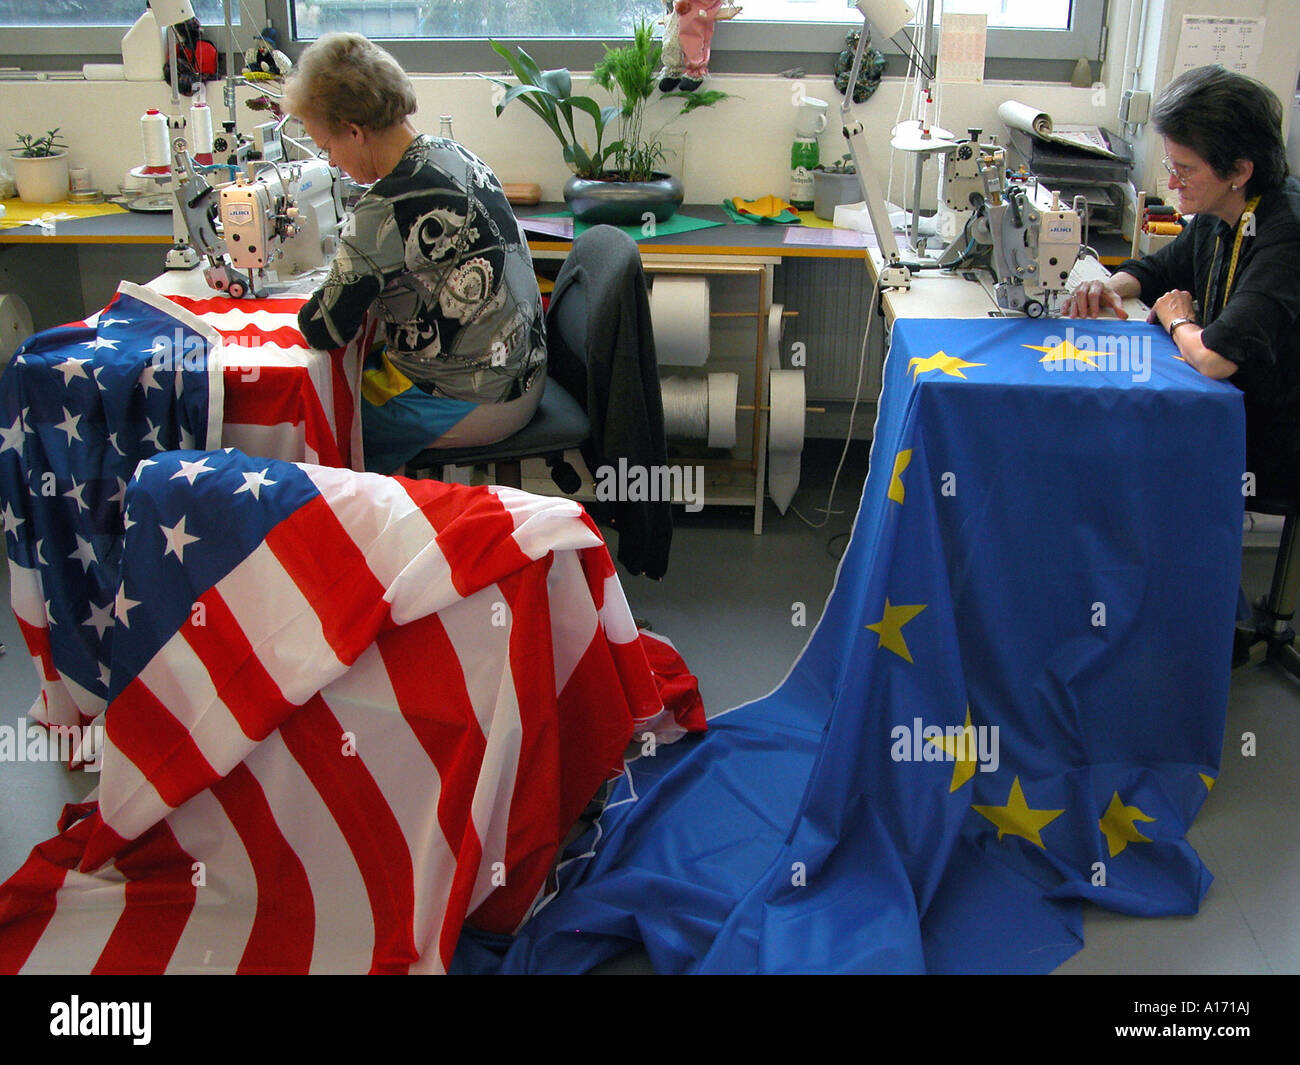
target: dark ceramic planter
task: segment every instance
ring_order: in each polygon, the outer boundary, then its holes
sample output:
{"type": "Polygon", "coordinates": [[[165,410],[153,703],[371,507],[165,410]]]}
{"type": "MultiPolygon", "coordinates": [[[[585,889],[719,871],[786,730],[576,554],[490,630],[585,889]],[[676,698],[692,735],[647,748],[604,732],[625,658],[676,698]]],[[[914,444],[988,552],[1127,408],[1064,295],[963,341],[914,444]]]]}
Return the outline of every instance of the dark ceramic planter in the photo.
{"type": "Polygon", "coordinates": [[[587,224],[638,225],[644,223],[646,214],[652,214],[657,223],[671,218],[683,201],[684,191],[679,179],[658,172],[651,181],[632,182],[596,180],[573,177],[564,186],[564,198],[576,219],[587,224]]]}

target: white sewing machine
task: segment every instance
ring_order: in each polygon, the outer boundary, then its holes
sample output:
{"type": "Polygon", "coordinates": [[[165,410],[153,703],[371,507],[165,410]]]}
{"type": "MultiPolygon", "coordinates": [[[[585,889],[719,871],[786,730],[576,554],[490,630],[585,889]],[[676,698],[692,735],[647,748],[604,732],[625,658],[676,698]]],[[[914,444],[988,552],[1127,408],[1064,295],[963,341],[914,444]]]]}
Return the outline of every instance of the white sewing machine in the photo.
{"type": "Polygon", "coordinates": [[[296,162],[251,164],[254,174],[241,172],[233,182],[213,186],[197,171],[182,141],[175,146],[176,200],[192,245],[208,262],[203,273],[210,287],[239,299],[245,295],[262,296],[297,276],[325,266],[334,253],[343,216],[339,173],[319,158],[296,162]]]}

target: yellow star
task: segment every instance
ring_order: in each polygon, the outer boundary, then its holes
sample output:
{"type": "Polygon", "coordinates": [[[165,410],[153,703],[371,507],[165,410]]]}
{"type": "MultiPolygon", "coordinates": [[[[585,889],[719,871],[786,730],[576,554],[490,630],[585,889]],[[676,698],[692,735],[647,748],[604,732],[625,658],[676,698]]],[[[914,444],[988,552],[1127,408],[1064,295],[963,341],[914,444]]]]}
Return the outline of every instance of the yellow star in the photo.
{"type": "Polygon", "coordinates": [[[1135,821],[1153,822],[1155,819],[1142,812],[1138,807],[1124,805],[1116,790],[1107,810],[1099,822],[1101,832],[1107,839],[1110,857],[1115,857],[1125,849],[1129,842],[1152,842],[1149,838],[1142,835],[1134,826],[1135,821]]]}
{"type": "Polygon", "coordinates": [[[1207,791],[1212,789],[1215,783],[1215,778],[1214,778],[1202,773],[1197,775],[1199,775],[1207,790],[1207,791]]]}
{"type": "Polygon", "coordinates": [[[1061,815],[1065,810],[1036,810],[1029,807],[1023,794],[1018,776],[1015,776],[1006,806],[992,806],[972,805],[973,809],[998,827],[998,840],[1002,839],[1005,833],[1020,836],[1045,849],[1040,836],[1040,830],[1061,815]]]}
{"type": "Polygon", "coordinates": [[[951,736],[946,733],[943,737],[927,737],[928,741],[940,747],[955,760],[950,788],[950,793],[954,792],[973,777],[978,767],[976,755],[976,735],[972,725],[969,704],[966,709],[965,723],[960,736],[951,736]]]}
{"type": "Polygon", "coordinates": [[[965,379],[962,369],[987,365],[964,361],[957,357],[947,355],[943,350],[926,359],[914,358],[909,362],[909,370],[915,378],[922,372],[928,372],[936,369],[947,375],[965,379]]]}
{"type": "Polygon", "coordinates": [[[1050,348],[1036,345],[1021,345],[1027,348],[1041,351],[1046,353],[1039,363],[1057,362],[1062,363],[1071,360],[1082,362],[1094,368],[1097,366],[1088,351],[1076,348],[1070,340],[1064,340],[1050,348]]]}
{"type": "Polygon", "coordinates": [[[881,621],[864,627],[879,634],[878,647],[886,647],[910,663],[914,662],[900,629],[925,609],[927,604],[892,606],[887,596],[885,603],[884,614],[881,621]]]}
{"type": "Polygon", "coordinates": [[[912,449],[900,450],[896,455],[888,495],[889,499],[900,504],[904,502],[905,489],[901,479],[901,475],[910,463],[912,455],[912,449]]]}

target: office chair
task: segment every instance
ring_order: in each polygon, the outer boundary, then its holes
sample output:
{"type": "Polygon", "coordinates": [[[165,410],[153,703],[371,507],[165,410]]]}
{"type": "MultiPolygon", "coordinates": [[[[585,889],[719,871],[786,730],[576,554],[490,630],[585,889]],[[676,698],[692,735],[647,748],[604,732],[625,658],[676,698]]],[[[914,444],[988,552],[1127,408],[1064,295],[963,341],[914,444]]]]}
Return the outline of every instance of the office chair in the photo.
{"type": "MultiPolygon", "coordinates": [[[[553,481],[566,495],[576,493],[581,485],[580,475],[564,458],[565,451],[579,447],[590,437],[591,425],[583,406],[550,374],[555,362],[548,360],[548,375],[540,404],[531,421],[516,433],[494,444],[462,448],[427,448],[405,464],[407,475],[414,476],[423,473],[440,476],[445,465],[474,466],[492,464],[496,466],[495,482],[508,487],[521,488],[521,464],[524,459],[538,457],[546,460],[553,481]]],[[[548,347],[553,351],[562,346],[573,352],[585,354],[587,346],[587,321],[585,300],[568,300],[551,309],[547,316],[548,347]]],[[[575,251],[587,234],[583,233],[574,243],[575,251]]]]}
{"type": "Polygon", "coordinates": [[[1239,622],[1235,631],[1233,668],[1252,662],[1271,660],[1300,680],[1300,653],[1294,646],[1296,632],[1291,623],[1296,609],[1300,586],[1300,500],[1256,498],[1248,508],[1255,512],[1281,516],[1285,519],[1269,593],[1254,605],[1253,617],[1248,621],[1239,622]]]}

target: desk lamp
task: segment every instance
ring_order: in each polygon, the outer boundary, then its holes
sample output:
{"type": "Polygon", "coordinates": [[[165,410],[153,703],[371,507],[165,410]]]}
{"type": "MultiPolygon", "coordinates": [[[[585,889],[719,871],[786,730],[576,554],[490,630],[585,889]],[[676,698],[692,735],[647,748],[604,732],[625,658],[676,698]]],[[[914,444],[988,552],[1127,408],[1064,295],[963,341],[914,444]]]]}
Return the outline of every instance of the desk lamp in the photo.
{"type": "MultiPolygon", "coordinates": [[[[868,153],[863,126],[852,112],[852,89],[845,94],[841,107],[843,131],[852,156],[885,269],[882,275],[882,284],[891,284],[886,278],[897,276],[897,283],[906,284],[907,269],[902,263],[878,179],[868,163],[868,153]]],[[[868,30],[873,26],[885,38],[891,37],[908,24],[915,14],[914,9],[904,0],[857,0],[856,5],[863,16],[868,30]]],[[[848,82],[850,87],[857,83],[869,33],[864,31],[859,37],[848,82]]]]}

